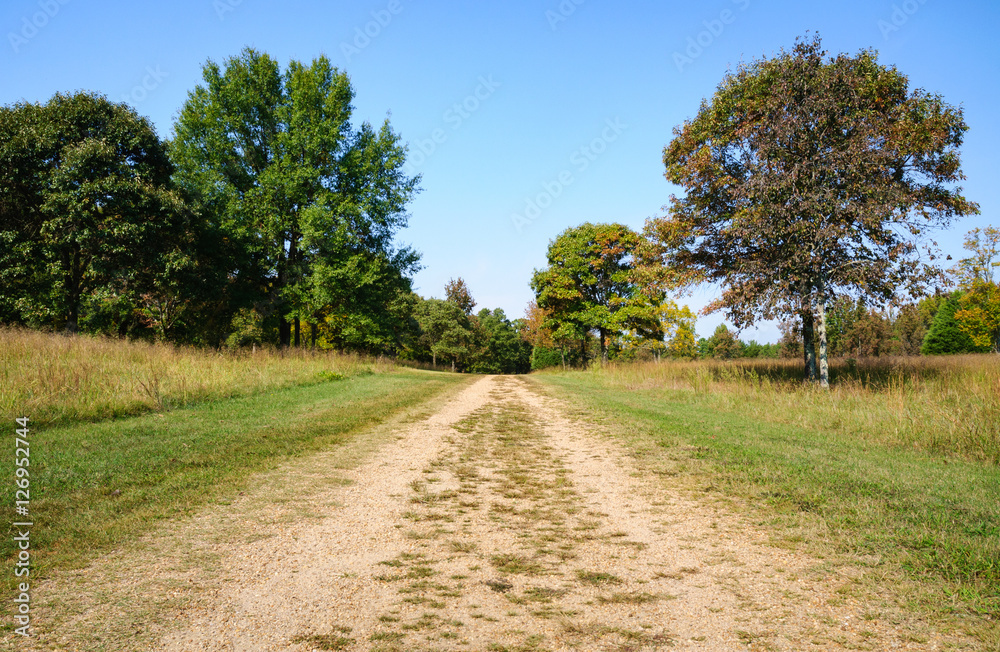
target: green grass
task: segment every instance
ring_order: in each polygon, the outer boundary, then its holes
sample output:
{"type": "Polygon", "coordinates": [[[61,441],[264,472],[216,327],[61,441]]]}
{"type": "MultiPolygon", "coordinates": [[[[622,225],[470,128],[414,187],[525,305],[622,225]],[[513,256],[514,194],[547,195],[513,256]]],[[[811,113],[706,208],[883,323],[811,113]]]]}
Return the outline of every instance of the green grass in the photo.
{"type": "MultiPolygon", "coordinates": [[[[272,470],[288,460],[338,446],[363,430],[430,399],[468,378],[455,375],[406,370],[356,377],[341,382],[284,388],[246,397],[202,403],[165,413],[31,430],[31,461],[32,579],[56,569],[77,566],[156,527],[156,523],[189,514],[209,503],[227,501],[237,494],[253,474],[272,470]]],[[[0,542],[0,557],[10,569],[14,552],[10,534],[0,542]]],[[[0,477],[13,477],[13,454],[0,459],[0,477]]],[[[14,505],[14,483],[4,483],[0,494],[5,505],[14,505]]]]}
{"type": "MultiPolygon", "coordinates": [[[[841,420],[819,425],[832,397],[814,391],[789,389],[790,395],[772,396],[784,390],[741,387],[747,379],[716,383],[708,390],[657,382],[648,368],[638,365],[633,369],[623,366],[603,371],[542,374],[533,379],[571,399],[595,424],[637,450],[649,470],[696,490],[725,492],[760,506],[761,524],[774,530],[777,543],[807,546],[820,553],[831,548],[845,558],[869,560],[874,574],[907,581],[899,583],[900,599],[929,612],[967,616],[972,627],[985,623],[987,614],[1000,615],[1000,469],[996,464],[966,459],[859,433],[856,424],[841,420]],[[782,409],[772,409],[789,401],[791,395],[801,399],[782,409]]],[[[887,399],[872,387],[867,398],[875,410],[887,399]]],[[[689,365],[684,373],[699,373],[689,365]]],[[[856,402],[864,396],[856,389],[856,402]]]]}

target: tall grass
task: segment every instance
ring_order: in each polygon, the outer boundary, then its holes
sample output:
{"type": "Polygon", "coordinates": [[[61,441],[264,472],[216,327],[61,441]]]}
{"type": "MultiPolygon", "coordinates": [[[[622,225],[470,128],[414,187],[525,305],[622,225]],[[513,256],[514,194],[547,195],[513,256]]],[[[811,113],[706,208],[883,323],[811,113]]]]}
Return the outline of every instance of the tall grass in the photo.
{"type": "Polygon", "coordinates": [[[91,421],[164,409],[206,400],[250,395],[258,392],[325,381],[342,377],[387,370],[388,364],[359,357],[326,352],[258,350],[232,353],[163,344],[152,344],[86,336],[65,336],[12,328],[0,328],[0,420],[11,421],[18,416],[28,416],[37,424],[52,424],[76,421],[91,421]]]}
{"type": "Polygon", "coordinates": [[[720,410],[735,411],[764,420],[832,431],[882,443],[907,446],[1000,465],[1000,356],[987,354],[962,356],[854,359],[832,361],[832,388],[827,392],[802,382],[802,363],[796,360],[759,360],[644,363],[616,365],[592,371],[603,384],[638,389],[659,389],[694,393],[720,410]]]}

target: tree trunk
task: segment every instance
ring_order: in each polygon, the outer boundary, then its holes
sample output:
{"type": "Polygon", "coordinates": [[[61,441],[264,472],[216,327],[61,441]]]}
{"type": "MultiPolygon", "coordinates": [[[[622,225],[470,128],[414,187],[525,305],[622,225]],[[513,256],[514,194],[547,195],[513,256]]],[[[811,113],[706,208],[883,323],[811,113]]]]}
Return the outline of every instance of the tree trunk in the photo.
{"type": "Polygon", "coordinates": [[[801,312],[802,326],[802,331],[804,347],[805,379],[812,382],[817,381],[816,351],[815,347],[814,324],[814,318],[811,299],[808,303],[804,301],[804,306],[808,307],[801,312]]]}
{"type": "Polygon", "coordinates": [[[451,362],[451,371],[454,373],[456,370],[456,362],[454,358],[453,358],[451,362]]]}
{"type": "Polygon", "coordinates": [[[602,366],[606,366],[608,362],[607,346],[606,341],[606,331],[603,329],[599,329],[601,356],[602,366]]]}
{"type": "Polygon", "coordinates": [[[566,362],[565,349],[564,347],[560,347],[561,358],[562,364],[562,368],[565,372],[566,368],[566,362]]]}
{"type": "Polygon", "coordinates": [[[822,278],[817,289],[818,298],[817,305],[819,317],[818,331],[819,347],[819,378],[820,386],[825,389],[829,389],[829,376],[827,346],[827,336],[825,284],[822,278]]]}
{"type": "Polygon", "coordinates": [[[79,309],[79,300],[70,299],[70,304],[68,310],[67,321],[65,327],[65,332],[68,334],[76,334],[78,331],[79,309]]]}
{"type": "Polygon", "coordinates": [[[300,346],[300,320],[297,316],[294,320],[294,346],[299,349],[300,346]]]}
{"type": "Polygon", "coordinates": [[[281,348],[286,348],[290,346],[291,340],[291,323],[282,316],[279,325],[279,344],[281,348]]]}
{"type": "Polygon", "coordinates": [[[272,291],[272,299],[275,311],[279,314],[279,348],[284,349],[290,345],[291,337],[291,326],[286,318],[287,312],[284,299],[281,295],[287,283],[287,263],[285,243],[283,236],[280,242],[279,253],[276,268],[276,280],[274,289],[272,291]]]}
{"type": "Polygon", "coordinates": [[[312,350],[316,348],[317,335],[318,331],[318,326],[314,323],[310,323],[311,346],[312,350]]]}
{"type": "Polygon", "coordinates": [[[64,331],[68,334],[76,334],[78,330],[80,298],[82,294],[80,287],[80,281],[82,274],[78,272],[80,264],[80,255],[77,249],[68,262],[69,268],[66,275],[67,285],[67,320],[64,331]]]}
{"type": "Polygon", "coordinates": [[[432,366],[435,370],[436,368],[436,353],[432,351],[432,366]]]}

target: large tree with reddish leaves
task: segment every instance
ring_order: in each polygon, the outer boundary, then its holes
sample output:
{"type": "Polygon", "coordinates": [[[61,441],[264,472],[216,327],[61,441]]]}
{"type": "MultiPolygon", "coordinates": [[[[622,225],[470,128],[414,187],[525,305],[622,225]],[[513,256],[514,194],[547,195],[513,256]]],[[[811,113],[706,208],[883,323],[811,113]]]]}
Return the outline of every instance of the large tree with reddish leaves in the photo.
{"type": "Polygon", "coordinates": [[[696,117],[675,129],[675,139],[663,150],[667,178],[684,189],[684,196],[672,198],[667,216],[649,221],[646,231],[679,285],[709,281],[724,288],[721,297],[707,309],[723,311],[739,327],[759,319],[799,315],[807,340],[807,370],[814,323],[819,352],[819,381],[827,385],[825,307],[838,295],[854,296],[872,304],[885,304],[904,292],[921,293],[938,275],[933,244],[922,241],[929,230],[948,226],[954,218],[979,211],[954,185],[962,179],[959,151],[967,127],[962,110],[921,89],[910,91],[907,77],[894,68],[879,64],[874,50],[828,57],[817,37],[798,41],[792,51],[744,65],[725,77],[710,101],[704,101],[696,117]]]}

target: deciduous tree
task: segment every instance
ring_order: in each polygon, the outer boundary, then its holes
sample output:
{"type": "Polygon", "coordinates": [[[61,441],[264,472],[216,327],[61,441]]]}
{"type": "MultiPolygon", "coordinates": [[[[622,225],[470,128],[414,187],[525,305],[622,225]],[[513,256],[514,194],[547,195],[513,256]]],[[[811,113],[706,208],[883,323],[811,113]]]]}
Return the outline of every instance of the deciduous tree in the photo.
{"type": "Polygon", "coordinates": [[[840,294],[859,297],[869,304],[885,304],[905,291],[917,297],[940,272],[920,251],[921,238],[933,228],[948,226],[954,218],[979,210],[953,185],[962,179],[959,151],[967,127],[961,109],[949,105],[939,96],[920,90],[910,91],[907,78],[895,68],[879,64],[874,50],[828,58],[817,38],[799,41],[792,51],[746,64],[724,78],[711,100],[703,102],[696,117],[680,126],[664,152],[667,179],[683,187],[685,196],[672,198],[667,216],[649,221],[646,231],[680,284],[710,281],[723,287],[722,296],[707,309],[724,311],[738,328],[760,319],[798,315],[802,323],[808,368],[814,322],[819,352],[819,382],[828,384],[826,306],[840,294]]]}
{"type": "Polygon", "coordinates": [[[0,277],[3,281],[0,312],[31,322],[53,324],[75,333],[81,325],[81,308],[96,292],[113,299],[125,296],[126,304],[143,292],[152,291],[141,272],[164,269],[164,243],[175,242],[184,225],[180,218],[185,209],[179,196],[170,189],[171,168],[165,148],[150,123],[125,104],[115,104],[97,93],[82,92],[56,95],[45,105],[23,103],[0,109],[0,277]]]}
{"type": "Polygon", "coordinates": [[[991,226],[984,229],[975,228],[967,234],[964,247],[973,254],[959,261],[955,271],[964,292],[959,301],[959,309],[953,314],[960,330],[971,338],[977,347],[1000,353],[1000,286],[995,280],[995,271],[1000,265],[1000,230],[991,226]]]}
{"type": "Polygon", "coordinates": [[[535,271],[531,283],[538,305],[549,312],[553,337],[559,340],[574,338],[581,340],[591,331],[597,331],[602,361],[607,362],[608,338],[629,330],[643,337],[662,338],[656,310],[663,298],[661,293],[652,291],[637,284],[633,273],[636,251],[641,238],[625,225],[586,223],[566,230],[548,245],[548,268],[535,271]]]}
{"type": "Polygon", "coordinates": [[[468,353],[473,336],[471,324],[468,317],[456,303],[438,299],[428,299],[419,301],[413,314],[421,329],[421,342],[431,353],[434,367],[439,357],[450,360],[454,372],[460,358],[468,353]]]}
{"type": "Polygon", "coordinates": [[[477,305],[465,281],[460,277],[457,279],[450,279],[445,286],[446,300],[450,301],[458,305],[467,315],[471,315],[473,308],[477,305]]]}
{"type": "MultiPolygon", "coordinates": [[[[404,174],[405,148],[386,120],[378,130],[366,122],[356,129],[351,123],[354,93],[347,75],[321,56],[308,65],[293,60],[283,73],[272,57],[248,48],[221,66],[210,61],[203,68],[204,83],[190,92],[176,125],[171,151],[180,182],[197,195],[228,236],[237,254],[233,274],[252,292],[252,303],[280,317],[280,345],[298,344],[301,320],[322,321],[332,314],[341,318],[326,323],[353,325],[385,323],[389,304],[409,289],[409,277],[416,269],[417,255],[409,249],[397,247],[393,239],[407,221],[406,207],[419,181],[404,174]]],[[[354,333],[338,333],[333,338],[367,347],[372,343],[354,333]]]]}

